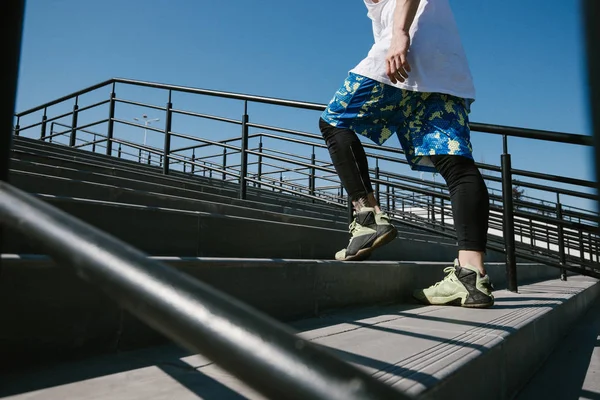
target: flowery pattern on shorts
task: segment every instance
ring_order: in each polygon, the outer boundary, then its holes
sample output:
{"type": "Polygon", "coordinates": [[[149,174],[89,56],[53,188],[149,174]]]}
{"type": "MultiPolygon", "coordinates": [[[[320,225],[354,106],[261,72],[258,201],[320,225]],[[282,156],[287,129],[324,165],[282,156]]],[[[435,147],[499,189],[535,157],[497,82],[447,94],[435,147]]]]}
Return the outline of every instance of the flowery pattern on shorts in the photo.
{"type": "Polygon", "coordinates": [[[351,73],[332,99],[321,117],[331,125],[342,128],[347,128],[370,139],[377,144],[381,145],[396,133],[412,170],[435,172],[429,155],[460,155],[472,159],[472,149],[468,119],[470,101],[447,94],[411,91],[390,86],[360,75],[351,73]]]}

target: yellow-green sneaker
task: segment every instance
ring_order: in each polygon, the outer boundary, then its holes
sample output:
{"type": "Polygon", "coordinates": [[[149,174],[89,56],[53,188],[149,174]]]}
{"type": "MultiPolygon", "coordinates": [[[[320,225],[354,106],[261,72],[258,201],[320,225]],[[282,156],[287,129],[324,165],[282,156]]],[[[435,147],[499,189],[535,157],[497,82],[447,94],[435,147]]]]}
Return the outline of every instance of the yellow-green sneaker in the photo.
{"type": "Polygon", "coordinates": [[[428,288],[415,291],[413,295],[416,299],[422,303],[430,305],[451,305],[475,308],[484,308],[491,307],[494,303],[494,298],[492,294],[493,287],[490,282],[488,275],[482,277],[477,269],[469,265],[461,267],[456,259],[453,266],[443,269],[446,274],[444,279],[428,288]]]}
{"type": "Polygon", "coordinates": [[[390,242],[397,236],[397,230],[390,222],[389,216],[382,212],[376,213],[374,208],[365,207],[359,212],[354,214],[355,218],[350,225],[349,229],[351,236],[348,247],[339,251],[335,255],[335,259],[342,261],[354,261],[363,260],[369,257],[373,250],[390,242]]]}

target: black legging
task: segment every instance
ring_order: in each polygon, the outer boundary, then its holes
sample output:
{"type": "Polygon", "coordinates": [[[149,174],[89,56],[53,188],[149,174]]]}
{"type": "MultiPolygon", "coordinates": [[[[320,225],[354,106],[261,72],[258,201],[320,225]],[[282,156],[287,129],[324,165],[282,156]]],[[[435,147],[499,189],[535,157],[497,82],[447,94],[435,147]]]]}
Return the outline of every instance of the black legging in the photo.
{"type": "MultiPolygon", "coordinates": [[[[446,155],[430,156],[435,167],[445,180],[449,189],[459,250],[486,251],[489,210],[489,197],[486,185],[480,173],[473,160],[462,156],[446,155]]],[[[369,174],[367,158],[362,145],[355,132],[349,129],[335,127],[320,119],[319,126],[328,148],[333,163],[342,184],[353,201],[360,199],[373,192],[369,174]]]]}

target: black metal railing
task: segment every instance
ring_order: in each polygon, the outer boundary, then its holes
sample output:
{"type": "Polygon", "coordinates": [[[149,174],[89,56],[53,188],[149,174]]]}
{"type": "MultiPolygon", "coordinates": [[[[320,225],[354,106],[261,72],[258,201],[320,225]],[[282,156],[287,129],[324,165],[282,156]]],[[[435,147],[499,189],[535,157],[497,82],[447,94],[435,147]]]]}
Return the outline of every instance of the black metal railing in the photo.
{"type": "MultiPolygon", "coordinates": [[[[401,398],[405,397],[350,366],[320,352],[282,327],[195,281],[190,280],[170,269],[149,259],[144,255],[11,187],[6,183],[11,139],[8,115],[2,115],[8,124],[0,132],[0,212],[3,228],[6,224],[44,243],[49,254],[65,260],[86,278],[99,285],[135,314],[186,347],[211,355],[229,370],[262,392],[275,398],[291,398],[296,394],[301,398],[401,398]],[[98,248],[109,250],[100,253],[98,248]]],[[[3,107],[12,117],[16,87],[24,1],[3,2],[1,15],[1,30],[8,46],[5,50],[5,63],[8,67],[2,77],[6,100],[3,107]]],[[[581,238],[583,230],[564,226],[567,213],[581,225],[591,226],[588,244],[598,255],[597,214],[566,209],[558,196],[553,220],[556,230],[545,229],[537,219],[529,217],[529,237],[535,240],[544,231],[550,244],[550,233],[558,244],[566,242],[568,247],[573,233],[581,238]]],[[[600,142],[600,96],[600,58],[596,50],[600,45],[600,28],[595,19],[600,10],[597,1],[585,0],[585,10],[593,118],[597,142],[600,142]]],[[[114,90],[115,80],[110,80],[75,94],[66,96],[38,109],[44,111],[39,122],[30,127],[40,127],[42,140],[46,137],[48,107],[110,84],[113,88],[110,99],[104,151],[111,156],[113,143],[118,143],[114,137],[116,97],[114,90]]],[[[510,159],[504,158],[502,199],[505,207],[512,198],[506,182],[515,184],[510,175],[516,173],[510,166],[510,159]]],[[[397,187],[379,176],[379,166],[375,169],[376,185],[387,185],[386,190],[376,189],[379,195],[391,189],[392,201],[408,201],[410,196],[395,193],[397,187]]],[[[71,118],[71,144],[78,142],[77,133],[82,131],[76,116],[82,111],[76,101],[71,118]]],[[[162,165],[164,173],[169,173],[171,151],[167,143],[172,127],[167,123],[162,165]]],[[[515,237],[510,227],[520,227],[518,219],[509,224],[503,211],[502,226],[505,236],[515,237]]],[[[564,135],[536,134],[538,140],[569,140],[564,135]]],[[[553,210],[544,204],[540,208],[528,201],[526,207],[552,214],[553,210]]],[[[503,129],[500,135],[518,136],[527,131],[503,129]]],[[[600,177],[600,147],[596,146],[596,166],[600,177]]],[[[231,97],[247,101],[263,101],[255,96],[231,97]]],[[[168,90],[190,90],[173,86],[153,85],[168,90]]],[[[443,214],[445,197],[431,195],[440,200],[439,208],[443,214]]],[[[18,134],[28,130],[17,123],[14,132],[18,134]]],[[[251,136],[243,128],[241,142],[251,136]]],[[[560,266],[567,266],[569,260],[560,258],[560,266]]],[[[242,145],[240,151],[242,159],[248,155],[242,145]]],[[[589,145],[587,139],[579,138],[581,145],[589,145]]],[[[435,200],[429,205],[435,217],[435,200]]],[[[171,112],[171,92],[166,113],[171,112]]],[[[525,205],[517,200],[513,203],[518,208],[525,205]]],[[[245,177],[240,172],[239,181],[243,185],[245,177]]],[[[209,95],[220,95],[215,92],[203,91],[209,95]]],[[[188,161],[185,157],[180,160],[185,166],[188,161]]],[[[319,105],[308,105],[318,111],[319,105]]],[[[413,194],[412,205],[418,199],[413,194]]],[[[474,124],[473,129],[485,128],[474,124]]],[[[295,107],[299,103],[287,103],[295,107]]],[[[506,147],[503,155],[509,155],[506,147]]],[[[581,257],[585,253],[581,245],[581,257]]],[[[229,168],[223,163],[223,170],[229,168]]],[[[19,119],[27,114],[21,113],[19,119]]]]}
{"type": "MultiPolygon", "coordinates": [[[[239,198],[246,199],[249,184],[348,209],[348,204],[327,154],[321,135],[294,129],[249,121],[249,103],[296,109],[322,111],[325,105],[123,79],[112,79],[32,109],[16,114],[15,133],[50,140],[63,137],[61,144],[113,154],[112,144],[119,144],[118,156],[139,161],[158,166],[168,175],[173,167],[183,172],[220,177],[225,181],[238,183],[239,198]],[[188,93],[234,100],[243,104],[240,119],[174,108],[173,95],[179,93],[188,93]],[[166,92],[166,103],[162,106],[116,96],[118,85],[145,87],[166,92]],[[139,124],[117,116],[117,107],[130,107],[164,113],[165,125],[163,129],[139,124]],[[210,135],[172,122],[181,117],[217,123],[232,136],[209,139],[210,135]],[[140,128],[163,137],[159,145],[144,145],[123,138],[122,132],[129,128],[140,128]],[[107,86],[111,88],[109,99],[81,107],[81,97],[107,86]],[[98,116],[78,126],[84,114],[108,105],[108,118],[98,116]],[[73,112],[47,116],[51,107],[73,101],[73,112]],[[103,125],[107,128],[105,134],[97,131],[103,125]],[[238,126],[238,133],[227,128],[238,126]],[[51,125],[49,136],[46,131],[49,121],[51,125]],[[31,134],[39,128],[40,135],[31,134]],[[40,112],[43,118],[34,120],[40,112]],[[26,118],[28,124],[20,126],[26,118]],[[54,133],[57,126],[63,129],[54,133]]],[[[475,123],[471,123],[472,131],[502,136],[503,146],[499,166],[477,162],[490,189],[491,206],[489,248],[506,254],[509,289],[516,291],[516,258],[543,262],[561,269],[561,277],[566,280],[566,270],[598,276],[598,252],[597,212],[579,209],[564,202],[566,198],[596,201],[595,183],[579,179],[512,168],[508,146],[510,137],[516,137],[590,147],[592,140],[589,136],[475,123]],[[541,193],[540,197],[513,195],[516,187],[541,193]]],[[[408,225],[449,236],[454,235],[449,195],[444,184],[416,178],[404,173],[391,172],[407,164],[402,151],[397,148],[364,144],[372,167],[371,172],[376,193],[381,203],[395,219],[408,225]]]]}
{"type": "Polygon", "coordinates": [[[269,398],[280,399],[409,399],[405,395],[354,366],[319,348],[310,342],[299,337],[285,325],[202,282],[150,258],[127,244],[4,182],[0,182],[0,221],[3,225],[36,241],[41,249],[54,258],[72,267],[79,276],[100,288],[109,296],[150,326],[191,351],[201,353],[269,398]]]}

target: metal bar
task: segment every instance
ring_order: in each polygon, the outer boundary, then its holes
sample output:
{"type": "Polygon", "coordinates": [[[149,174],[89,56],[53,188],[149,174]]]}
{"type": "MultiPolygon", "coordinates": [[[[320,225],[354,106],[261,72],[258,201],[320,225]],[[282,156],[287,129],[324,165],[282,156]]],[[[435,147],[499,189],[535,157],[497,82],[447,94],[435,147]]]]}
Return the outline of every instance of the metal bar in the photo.
{"type": "Polygon", "coordinates": [[[35,240],[54,258],[71,267],[77,275],[101,288],[106,294],[143,321],[188,350],[201,353],[269,398],[288,399],[408,399],[403,394],[366,373],[299,337],[291,329],[249,306],[205,284],[159,262],[119,240],[5,183],[0,183],[0,221],[35,240]]]}
{"type": "MultiPolygon", "coordinates": [[[[309,193],[311,196],[315,196],[316,177],[315,178],[316,172],[316,168],[315,170],[314,165],[316,165],[316,160],[315,149],[313,146],[311,158],[311,164],[314,166],[310,169],[309,184],[309,193]]],[[[316,203],[314,199],[312,199],[312,203],[316,203]]]]}
{"type": "MultiPolygon", "coordinates": [[[[597,49],[600,49],[600,25],[598,22],[600,15],[600,3],[596,0],[584,0],[582,16],[583,14],[586,38],[587,67],[589,86],[590,106],[590,115],[594,134],[595,150],[596,181],[598,193],[600,193],[600,54],[597,49]]],[[[598,224],[600,224],[600,217],[598,217],[598,224]]]]}
{"type": "MultiPolygon", "coordinates": [[[[10,164],[10,155],[12,143],[13,127],[13,117],[15,109],[16,93],[18,78],[25,2],[24,0],[2,1],[0,16],[0,30],[3,41],[3,61],[4,71],[0,76],[3,97],[2,100],[0,134],[0,183],[8,181],[10,164]]],[[[0,224],[0,252],[2,251],[3,243],[4,227],[0,224]]],[[[16,126],[14,126],[14,134],[18,136],[19,130],[19,117],[17,117],[16,126]]],[[[2,266],[0,261],[0,277],[2,273],[2,266]]]]}
{"type": "Polygon", "coordinates": [[[40,140],[44,141],[45,140],[47,125],[47,118],[46,109],[44,109],[44,114],[42,118],[41,130],[40,131],[40,140]]]}
{"type": "Polygon", "coordinates": [[[15,136],[19,136],[20,134],[20,129],[21,131],[20,124],[20,119],[21,118],[17,117],[16,126],[15,124],[14,130],[14,134],[15,136]]]}
{"type": "MultiPolygon", "coordinates": [[[[557,227],[559,255],[559,261],[561,265],[565,266],[566,262],[563,226],[559,223],[557,227]]],[[[560,196],[557,194],[556,215],[558,220],[561,221],[562,219],[562,207],[560,201],[560,196]]],[[[567,281],[567,272],[564,268],[560,270],[560,277],[562,281],[567,281]]]]}
{"type": "Polygon", "coordinates": [[[164,132],[164,146],[163,150],[164,152],[162,156],[164,161],[163,166],[163,175],[169,175],[170,161],[171,133],[172,117],[172,95],[170,90],[168,96],[168,101],[166,107],[165,129],[164,132]]]}
{"type": "Polygon", "coordinates": [[[125,104],[138,106],[159,111],[165,111],[165,108],[161,106],[157,106],[152,104],[146,103],[137,102],[123,99],[116,99],[117,104],[118,103],[125,104]]]}
{"type": "Polygon", "coordinates": [[[248,120],[247,107],[248,105],[246,100],[244,103],[244,113],[242,117],[242,124],[241,147],[240,153],[241,155],[240,173],[239,182],[240,186],[239,193],[239,199],[246,199],[247,193],[247,184],[246,179],[247,175],[248,147],[248,120]]]}
{"type": "MultiPolygon", "coordinates": [[[[109,112],[107,132],[107,139],[106,154],[110,156],[112,153],[112,145],[114,133],[114,128],[115,106],[116,102],[115,101],[116,95],[114,82],[112,88],[110,97],[109,112]]],[[[119,158],[121,154],[121,146],[119,146],[119,158]]]]}
{"type": "Polygon", "coordinates": [[[262,157],[263,147],[262,136],[260,136],[259,142],[258,153],[259,151],[258,160],[257,173],[258,185],[259,189],[261,187],[261,183],[260,182],[262,178],[262,157]]]}
{"type": "MultiPolygon", "coordinates": [[[[223,148],[222,163],[222,169],[225,171],[227,167],[227,149],[225,148],[223,148]]],[[[226,180],[227,179],[226,174],[227,173],[223,173],[222,176],[222,180],[226,180]]]]}
{"type": "Polygon", "coordinates": [[[503,136],[504,154],[501,155],[502,177],[503,207],[503,231],[505,250],[506,263],[507,285],[508,291],[517,292],[517,281],[516,264],[515,247],[514,226],[513,203],[511,165],[511,157],[508,153],[507,144],[507,137],[503,136]]]}
{"type": "Polygon", "coordinates": [[[176,109],[172,110],[176,114],[190,116],[217,121],[222,122],[230,123],[232,124],[241,125],[241,121],[239,120],[223,117],[216,116],[207,114],[199,113],[188,111],[176,109]]]}
{"type": "Polygon", "coordinates": [[[114,79],[110,79],[91,86],[64,96],[54,100],[35,107],[19,113],[15,114],[18,117],[22,116],[27,115],[45,108],[52,106],[81,95],[91,92],[95,90],[111,84],[114,86],[114,79]]]}
{"type": "Polygon", "coordinates": [[[374,184],[375,182],[375,197],[377,202],[379,202],[380,196],[380,181],[379,183],[380,177],[379,160],[380,159],[376,158],[375,177],[374,184]]]}
{"type": "Polygon", "coordinates": [[[78,119],[78,108],[79,110],[78,101],[78,97],[75,98],[75,103],[73,107],[72,119],[71,130],[69,145],[70,147],[74,147],[76,144],[77,125],[78,119]]]}
{"type": "Polygon", "coordinates": [[[592,146],[593,142],[591,137],[586,135],[564,133],[551,131],[528,129],[516,127],[492,125],[491,124],[475,123],[470,123],[471,130],[475,131],[500,135],[533,139],[544,140],[555,142],[588,146],[592,146]]]}

